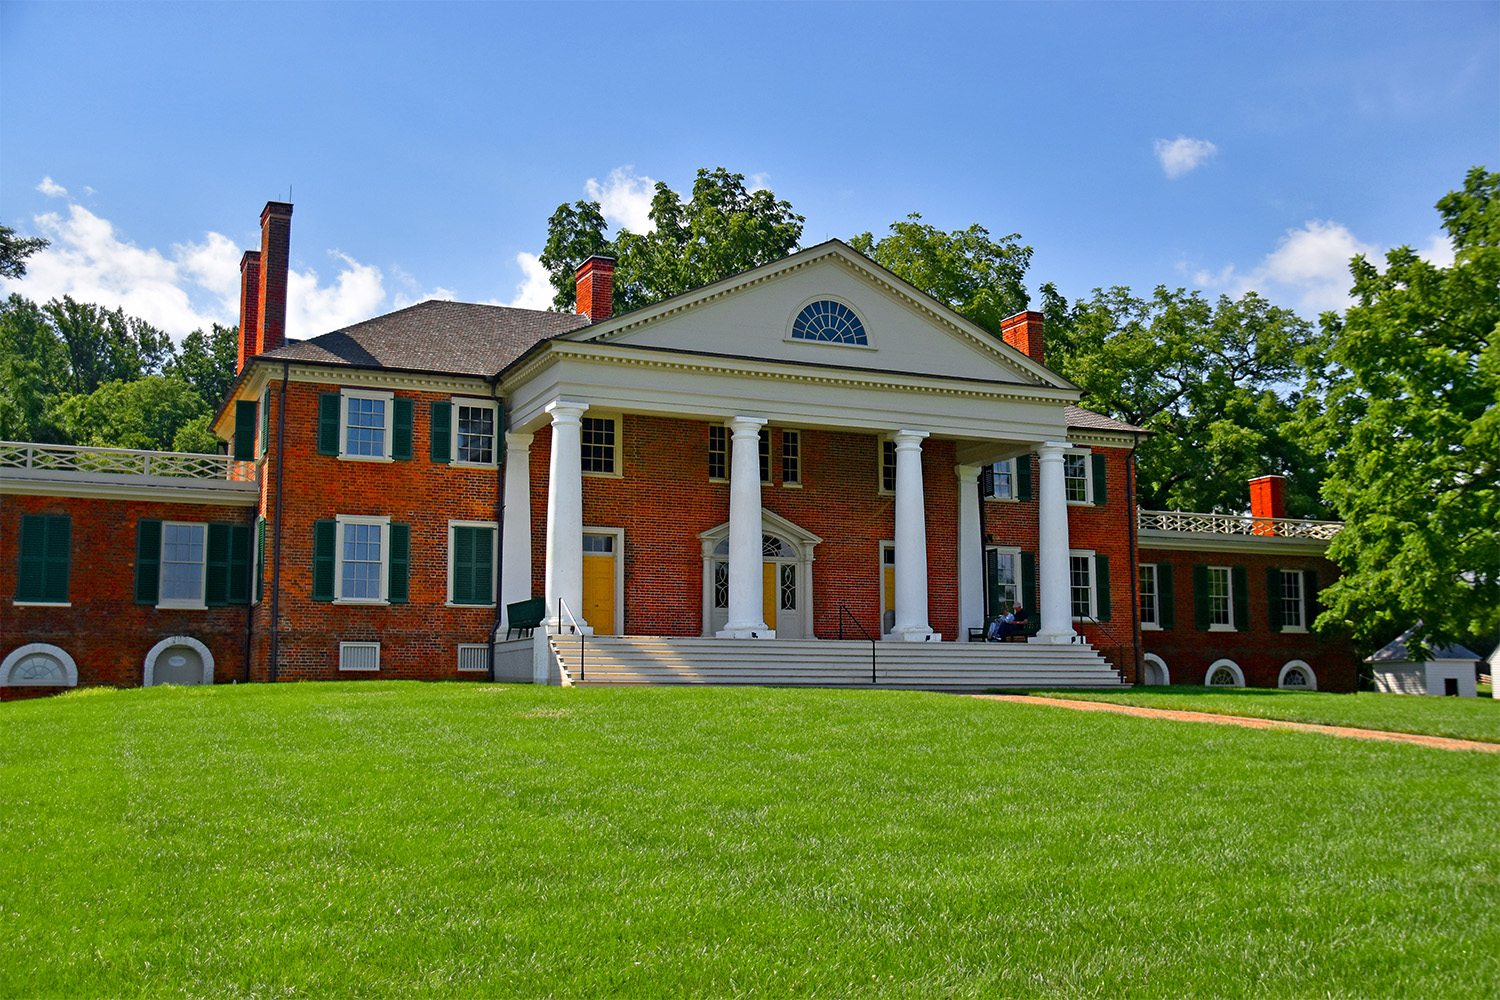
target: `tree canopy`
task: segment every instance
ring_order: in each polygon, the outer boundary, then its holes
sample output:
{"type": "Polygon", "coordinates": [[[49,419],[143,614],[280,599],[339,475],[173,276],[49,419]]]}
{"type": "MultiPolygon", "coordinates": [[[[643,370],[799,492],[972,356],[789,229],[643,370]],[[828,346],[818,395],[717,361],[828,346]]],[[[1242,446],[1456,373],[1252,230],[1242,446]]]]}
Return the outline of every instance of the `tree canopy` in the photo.
{"type": "Polygon", "coordinates": [[[1387,252],[1383,269],[1360,255],[1351,264],[1356,302],[1342,317],[1329,313],[1322,320],[1330,341],[1329,367],[1317,373],[1326,386],[1327,409],[1314,424],[1333,458],[1323,493],[1346,523],[1328,550],[1345,575],[1324,593],[1325,620],[1344,623],[1366,641],[1389,636],[1421,620],[1417,641],[1434,645],[1492,633],[1500,621],[1500,350],[1500,175],[1475,167],[1461,191],[1449,192],[1436,206],[1454,246],[1455,260],[1450,267],[1436,267],[1405,246],[1387,252]]]}
{"type": "Polygon", "coordinates": [[[548,239],[539,261],[548,269],[555,294],[552,306],[562,312],[576,307],[575,271],[591,255],[602,254],[616,258],[612,304],[616,314],[642,307],[782,257],[797,249],[804,219],[768,190],[747,190],[744,176],[721,168],[698,170],[690,202],[686,203],[663,182],[657,182],[649,215],[654,227],[651,232],[638,234],[622,228],[612,239],[605,236],[607,226],[598,201],[582,201],[561,205],[549,220],[548,239]]]}
{"type": "Polygon", "coordinates": [[[0,278],[19,278],[25,275],[27,258],[48,246],[50,241],[39,237],[18,237],[13,228],[0,224],[0,278]]]}

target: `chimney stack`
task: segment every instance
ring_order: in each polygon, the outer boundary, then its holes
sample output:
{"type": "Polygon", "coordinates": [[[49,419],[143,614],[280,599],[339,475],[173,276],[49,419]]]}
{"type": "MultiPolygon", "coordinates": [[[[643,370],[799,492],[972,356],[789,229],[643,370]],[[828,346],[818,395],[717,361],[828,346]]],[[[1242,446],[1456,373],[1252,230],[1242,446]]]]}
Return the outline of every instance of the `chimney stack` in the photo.
{"type": "Polygon", "coordinates": [[[259,273],[257,354],[276,350],[284,346],[286,341],[286,306],[289,259],[290,224],[293,208],[292,204],[272,201],[266,204],[261,217],[262,235],[262,246],[259,257],[259,273]]]}
{"type": "Polygon", "coordinates": [[[1044,317],[1042,313],[1033,311],[1025,311],[1004,319],[1001,324],[1002,339],[1011,346],[1024,353],[1039,364],[1044,363],[1044,317]]]}
{"type": "Polygon", "coordinates": [[[576,289],[577,313],[588,316],[595,322],[607,319],[612,315],[613,274],[616,266],[616,258],[595,254],[583,262],[576,271],[575,279],[576,289]]]}
{"type": "Polygon", "coordinates": [[[1286,511],[1284,497],[1284,477],[1276,475],[1267,475],[1250,480],[1251,502],[1251,515],[1255,520],[1252,526],[1252,533],[1258,535],[1278,535],[1277,526],[1268,519],[1286,518],[1286,511]]]}
{"type": "Polygon", "coordinates": [[[260,252],[252,250],[244,252],[241,262],[241,295],[238,346],[237,374],[242,371],[248,361],[260,352],[259,307],[260,283],[260,252]]]}

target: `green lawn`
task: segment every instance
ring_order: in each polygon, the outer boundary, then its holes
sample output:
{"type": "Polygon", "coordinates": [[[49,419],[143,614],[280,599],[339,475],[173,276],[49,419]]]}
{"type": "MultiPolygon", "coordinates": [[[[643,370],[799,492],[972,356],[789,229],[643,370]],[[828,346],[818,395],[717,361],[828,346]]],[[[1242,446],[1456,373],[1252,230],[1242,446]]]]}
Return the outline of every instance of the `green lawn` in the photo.
{"type": "Polygon", "coordinates": [[[749,689],[562,689],[496,685],[368,682],[91,692],[0,706],[0,908],[7,934],[0,956],[0,996],[623,996],[1492,997],[1500,994],[1500,757],[1296,733],[1174,723],[928,693],[749,689]]]}
{"type": "Polygon", "coordinates": [[[1214,689],[1198,686],[1137,687],[1126,691],[1033,690],[1027,693],[1044,696],[1113,702],[1144,707],[1201,712],[1432,735],[1500,743],[1500,702],[1487,696],[1478,698],[1434,697],[1376,693],[1338,694],[1248,688],[1214,689]]]}

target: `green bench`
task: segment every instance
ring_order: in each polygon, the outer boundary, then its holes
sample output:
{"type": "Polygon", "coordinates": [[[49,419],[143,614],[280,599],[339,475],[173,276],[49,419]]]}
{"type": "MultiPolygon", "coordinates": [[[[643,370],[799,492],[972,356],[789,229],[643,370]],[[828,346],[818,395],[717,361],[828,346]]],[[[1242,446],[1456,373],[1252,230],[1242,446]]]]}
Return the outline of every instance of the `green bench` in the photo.
{"type": "MultiPolygon", "coordinates": [[[[1017,630],[999,640],[1003,642],[1016,641],[1026,641],[1031,637],[1036,636],[1039,631],[1039,615],[1033,615],[1020,624],[1017,630]]],[[[980,642],[985,641],[985,635],[995,618],[987,619],[984,628],[968,628],[968,642],[980,642]]]]}
{"type": "Polygon", "coordinates": [[[535,628],[540,626],[545,615],[545,598],[534,598],[529,600],[506,605],[508,626],[506,640],[511,638],[512,633],[519,632],[528,637],[535,628]]]}

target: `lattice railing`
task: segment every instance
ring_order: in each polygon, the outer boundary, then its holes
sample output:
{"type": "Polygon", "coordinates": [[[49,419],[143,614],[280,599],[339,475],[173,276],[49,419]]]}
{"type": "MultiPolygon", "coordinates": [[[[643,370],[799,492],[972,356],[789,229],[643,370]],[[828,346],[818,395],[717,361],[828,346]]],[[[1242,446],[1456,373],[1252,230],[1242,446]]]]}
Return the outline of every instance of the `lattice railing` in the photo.
{"type": "Polygon", "coordinates": [[[1279,518],[1173,511],[1156,511],[1140,509],[1138,513],[1138,528],[1143,531],[1150,530],[1232,535],[1249,535],[1328,540],[1334,537],[1342,527],[1342,522],[1279,518]]]}
{"type": "Polygon", "coordinates": [[[226,455],[153,451],[100,447],[4,442],[0,442],[0,470],[11,469],[45,472],[177,478],[253,483],[257,475],[256,462],[236,460],[226,455]]]}

